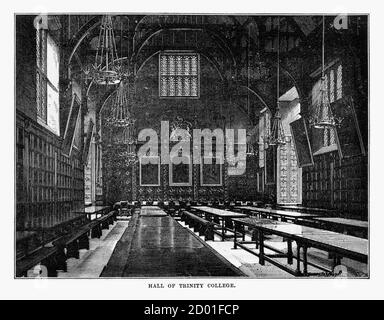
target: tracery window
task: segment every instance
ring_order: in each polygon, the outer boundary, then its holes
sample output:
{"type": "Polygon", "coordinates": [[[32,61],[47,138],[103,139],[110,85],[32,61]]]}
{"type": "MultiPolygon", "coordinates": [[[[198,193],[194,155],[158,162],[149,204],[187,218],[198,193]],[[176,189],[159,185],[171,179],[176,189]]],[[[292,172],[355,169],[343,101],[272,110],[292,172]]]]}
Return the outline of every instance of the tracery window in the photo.
{"type": "Polygon", "coordinates": [[[160,97],[199,97],[199,91],[200,87],[199,80],[199,55],[195,53],[179,53],[175,54],[171,53],[160,53],[159,92],[160,97]]]}

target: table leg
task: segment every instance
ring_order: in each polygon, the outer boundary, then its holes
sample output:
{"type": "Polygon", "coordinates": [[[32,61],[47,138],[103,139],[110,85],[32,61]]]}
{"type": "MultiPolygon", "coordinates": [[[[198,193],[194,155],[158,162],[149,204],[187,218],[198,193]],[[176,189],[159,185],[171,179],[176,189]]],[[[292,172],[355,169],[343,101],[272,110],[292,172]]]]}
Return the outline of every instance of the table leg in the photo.
{"type": "Polygon", "coordinates": [[[333,258],[333,269],[337,268],[335,267],[341,265],[341,257],[335,254],[333,258]]]}
{"type": "Polygon", "coordinates": [[[258,232],[256,228],[255,227],[252,231],[252,235],[251,240],[254,241],[255,241],[256,247],[257,250],[258,248],[258,232]]]}
{"type": "Polygon", "coordinates": [[[304,275],[307,275],[308,273],[308,269],[307,271],[308,266],[307,259],[307,246],[304,245],[303,248],[303,271],[304,275]]]}
{"type": "Polygon", "coordinates": [[[300,268],[300,245],[297,241],[297,267],[296,271],[298,275],[299,274],[301,273],[300,268]]]}
{"type": "Polygon", "coordinates": [[[224,241],[225,237],[225,223],[224,218],[221,219],[222,231],[222,241],[224,241]]]}
{"type": "Polygon", "coordinates": [[[287,263],[291,265],[292,265],[293,261],[292,244],[292,240],[288,239],[287,240],[287,248],[288,246],[287,253],[287,263]]]}
{"type": "Polygon", "coordinates": [[[235,221],[234,226],[234,249],[237,249],[237,235],[236,237],[237,233],[237,224],[235,221]]]}
{"type": "Polygon", "coordinates": [[[259,263],[260,265],[264,265],[265,264],[264,253],[264,236],[263,231],[259,230],[259,242],[260,246],[259,253],[259,263]]]}

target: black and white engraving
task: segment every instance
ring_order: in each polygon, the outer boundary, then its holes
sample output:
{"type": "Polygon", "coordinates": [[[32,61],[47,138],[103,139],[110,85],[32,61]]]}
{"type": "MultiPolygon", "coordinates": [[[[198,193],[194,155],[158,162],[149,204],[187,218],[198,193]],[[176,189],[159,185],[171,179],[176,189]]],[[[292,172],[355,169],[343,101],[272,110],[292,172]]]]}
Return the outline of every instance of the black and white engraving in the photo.
{"type": "Polygon", "coordinates": [[[198,14],[36,14],[15,14],[15,186],[15,278],[57,277],[62,278],[245,278],[326,278],[330,277],[369,278],[368,145],[369,82],[368,45],[369,16],[361,14],[344,15],[198,14]]]}

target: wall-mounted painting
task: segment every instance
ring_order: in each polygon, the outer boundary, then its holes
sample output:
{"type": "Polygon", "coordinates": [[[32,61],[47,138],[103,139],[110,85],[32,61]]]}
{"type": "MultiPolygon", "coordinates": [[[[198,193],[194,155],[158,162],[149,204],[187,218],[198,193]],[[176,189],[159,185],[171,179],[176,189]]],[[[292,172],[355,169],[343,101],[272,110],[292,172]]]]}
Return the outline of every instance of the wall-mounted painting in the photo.
{"type": "Polygon", "coordinates": [[[169,169],[169,182],[170,186],[191,186],[192,184],[192,162],[190,158],[188,158],[188,163],[183,163],[175,164],[171,161],[170,160],[169,169]]]}
{"type": "Polygon", "coordinates": [[[83,154],[83,162],[86,163],[87,163],[90,146],[94,129],[94,124],[91,118],[89,121],[86,137],[84,145],[83,154]]]}
{"type": "Polygon", "coordinates": [[[299,167],[313,166],[313,159],[311,147],[308,132],[307,126],[303,117],[299,119],[294,121],[290,123],[291,131],[293,138],[299,167]]]}
{"type": "Polygon", "coordinates": [[[139,167],[140,185],[143,186],[160,186],[160,158],[157,156],[148,156],[145,158],[151,158],[153,162],[157,162],[155,163],[151,163],[149,162],[145,164],[143,163],[143,159],[139,159],[139,163],[140,169],[139,167]]]}
{"type": "Polygon", "coordinates": [[[210,164],[204,162],[206,158],[203,158],[200,165],[200,182],[201,186],[221,186],[222,184],[222,165],[219,163],[217,163],[216,158],[213,158],[210,164]]]}
{"type": "Polygon", "coordinates": [[[72,100],[70,111],[64,135],[63,148],[63,153],[69,156],[71,153],[73,147],[80,149],[80,145],[78,146],[75,144],[81,144],[79,137],[76,136],[76,133],[78,136],[81,123],[81,104],[79,99],[76,94],[74,94],[72,100]]]}
{"type": "Polygon", "coordinates": [[[343,98],[331,104],[332,112],[335,118],[337,123],[336,128],[338,140],[338,146],[341,158],[347,158],[361,155],[365,155],[365,150],[363,142],[362,137],[357,118],[354,105],[352,98],[343,98]]]}

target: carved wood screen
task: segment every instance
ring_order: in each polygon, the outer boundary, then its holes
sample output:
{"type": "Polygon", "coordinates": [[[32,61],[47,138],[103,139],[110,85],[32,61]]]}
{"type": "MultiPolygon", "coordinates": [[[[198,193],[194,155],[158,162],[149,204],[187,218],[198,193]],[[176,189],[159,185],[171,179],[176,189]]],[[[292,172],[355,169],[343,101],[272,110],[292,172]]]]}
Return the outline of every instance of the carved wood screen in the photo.
{"type": "Polygon", "coordinates": [[[298,166],[294,143],[288,135],[286,144],[279,147],[277,153],[277,203],[295,203],[297,204],[302,202],[301,181],[301,170],[298,166]]]}

